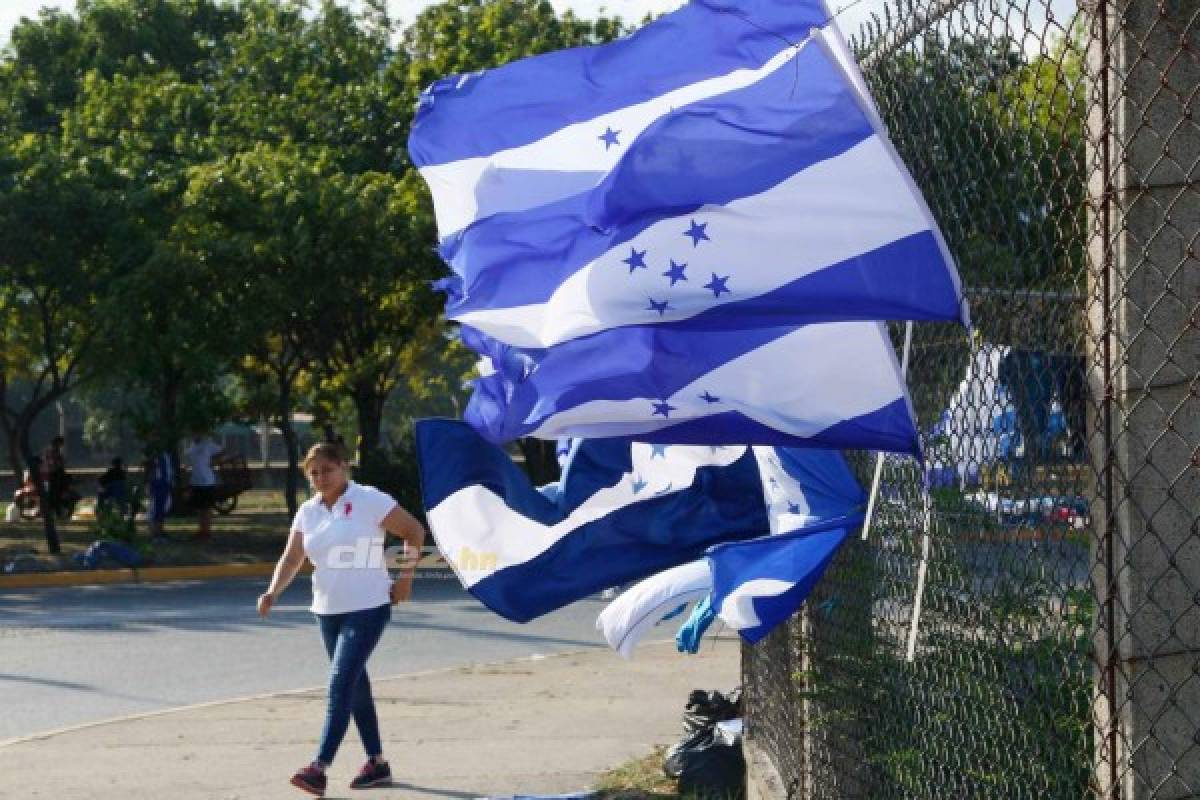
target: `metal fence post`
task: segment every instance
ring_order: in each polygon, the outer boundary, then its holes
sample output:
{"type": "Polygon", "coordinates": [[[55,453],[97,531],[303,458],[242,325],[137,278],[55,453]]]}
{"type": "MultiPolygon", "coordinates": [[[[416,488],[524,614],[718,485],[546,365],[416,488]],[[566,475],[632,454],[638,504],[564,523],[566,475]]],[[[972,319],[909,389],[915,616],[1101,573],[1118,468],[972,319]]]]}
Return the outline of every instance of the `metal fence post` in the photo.
{"type": "Polygon", "coordinates": [[[1098,403],[1090,426],[1097,493],[1093,583],[1097,591],[1096,784],[1102,797],[1129,800],[1200,797],[1200,448],[1200,116],[1200,8],[1194,0],[1099,0],[1093,14],[1088,70],[1093,96],[1088,134],[1091,207],[1089,343],[1092,394],[1098,403]]]}

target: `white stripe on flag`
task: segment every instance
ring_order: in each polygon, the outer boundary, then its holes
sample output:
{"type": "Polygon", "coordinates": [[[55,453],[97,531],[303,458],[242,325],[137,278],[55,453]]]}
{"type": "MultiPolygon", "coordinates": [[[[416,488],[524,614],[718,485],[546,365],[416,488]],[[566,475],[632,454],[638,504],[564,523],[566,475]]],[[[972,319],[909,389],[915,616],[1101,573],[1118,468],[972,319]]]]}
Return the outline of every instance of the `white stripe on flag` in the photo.
{"type": "Polygon", "coordinates": [[[779,595],[795,587],[794,583],[777,579],[760,578],[745,582],[727,596],[718,611],[720,618],[737,631],[760,626],[762,622],[754,607],[754,600],[779,595]]]}

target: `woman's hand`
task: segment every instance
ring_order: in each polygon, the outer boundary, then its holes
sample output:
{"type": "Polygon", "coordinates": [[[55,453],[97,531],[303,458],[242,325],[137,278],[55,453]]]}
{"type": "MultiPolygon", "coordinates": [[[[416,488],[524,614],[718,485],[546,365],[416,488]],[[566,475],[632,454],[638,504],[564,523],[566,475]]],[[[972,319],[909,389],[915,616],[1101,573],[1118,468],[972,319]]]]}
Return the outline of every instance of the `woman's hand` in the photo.
{"type": "Polygon", "coordinates": [[[266,592],[259,596],[257,603],[257,608],[259,615],[265,618],[271,610],[274,604],[276,598],[272,593],[266,592]]]}
{"type": "Polygon", "coordinates": [[[393,605],[400,603],[407,602],[411,599],[412,587],[412,575],[396,579],[392,584],[390,592],[390,598],[393,605]]]}

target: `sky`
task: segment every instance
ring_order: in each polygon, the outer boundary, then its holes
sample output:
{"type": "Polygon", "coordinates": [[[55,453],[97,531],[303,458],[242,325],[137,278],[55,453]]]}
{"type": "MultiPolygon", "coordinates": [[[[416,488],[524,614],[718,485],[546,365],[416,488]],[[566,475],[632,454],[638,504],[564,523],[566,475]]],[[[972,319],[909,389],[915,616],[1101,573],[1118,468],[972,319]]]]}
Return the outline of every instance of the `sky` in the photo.
{"type": "MultiPolygon", "coordinates": [[[[570,7],[579,16],[594,17],[602,13],[618,15],[629,20],[639,20],[648,12],[658,13],[671,10],[681,5],[681,0],[550,0],[560,12],[570,7]]],[[[35,16],[41,7],[50,7],[64,9],[74,9],[74,0],[0,0],[0,45],[7,43],[11,29],[22,16],[35,16]]],[[[420,10],[431,4],[430,0],[389,0],[389,5],[394,17],[403,23],[411,22],[420,10]]],[[[863,19],[872,11],[876,11],[883,6],[885,0],[860,0],[857,4],[843,15],[843,19],[852,25],[846,28],[849,32],[856,28],[859,20],[863,19]]],[[[830,4],[834,9],[853,1],[847,0],[842,4],[835,0],[830,4]]],[[[338,0],[344,5],[354,5],[353,0],[338,0]]]]}
{"type": "MultiPolygon", "coordinates": [[[[658,13],[671,10],[682,4],[683,0],[550,0],[559,12],[569,8],[584,17],[594,17],[602,13],[618,15],[628,20],[639,20],[648,12],[658,13]]],[[[0,48],[7,43],[11,29],[22,16],[35,16],[41,7],[74,9],[74,0],[0,0],[0,48]]],[[[827,0],[846,34],[853,35],[862,23],[873,14],[881,14],[887,0],[827,0]]],[[[389,6],[395,19],[402,24],[410,23],[419,11],[432,4],[432,0],[389,0],[389,6]]],[[[1036,0],[1006,0],[1010,8],[1007,15],[1011,24],[1020,24],[1022,17],[1021,9],[1028,7],[1031,16],[1030,27],[1038,30],[1040,21],[1032,19],[1042,5],[1036,0]]],[[[1076,7],[1076,0],[1048,0],[1060,25],[1069,20],[1076,7]]],[[[337,0],[344,5],[355,5],[357,0],[337,0]]]]}

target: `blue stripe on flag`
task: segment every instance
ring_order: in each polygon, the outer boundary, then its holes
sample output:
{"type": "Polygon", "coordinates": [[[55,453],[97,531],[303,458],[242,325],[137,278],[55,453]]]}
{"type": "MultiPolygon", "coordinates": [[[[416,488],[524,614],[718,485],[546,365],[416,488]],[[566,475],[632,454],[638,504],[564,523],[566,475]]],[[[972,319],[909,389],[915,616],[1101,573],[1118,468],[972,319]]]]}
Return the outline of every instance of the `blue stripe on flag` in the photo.
{"type": "Polygon", "coordinates": [[[437,81],[423,94],[409,139],[409,151],[418,167],[485,155],[536,141],[564,126],[657,97],[668,91],[742,68],[759,67],[784,48],[804,40],[812,27],[824,24],[830,16],[820,0],[746,0],[724,3],[713,0],[694,0],[685,7],[646,26],[628,38],[603,46],[571,49],[525,59],[478,74],[450,76],[437,81]]]}
{"type": "Polygon", "coordinates": [[[414,427],[415,443],[418,454],[422,497],[425,508],[430,509],[440,505],[447,497],[465,486],[479,485],[509,500],[508,504],[522,515],[546,525],[554,524],[561,516],[558,506],[536,491],[525,491],[529,486],[528,476],[511,462],[511,458],[501,449],[491,445],[483,446],[478,435],[462,422],[442,419],[419,420],[414,427]]]}

